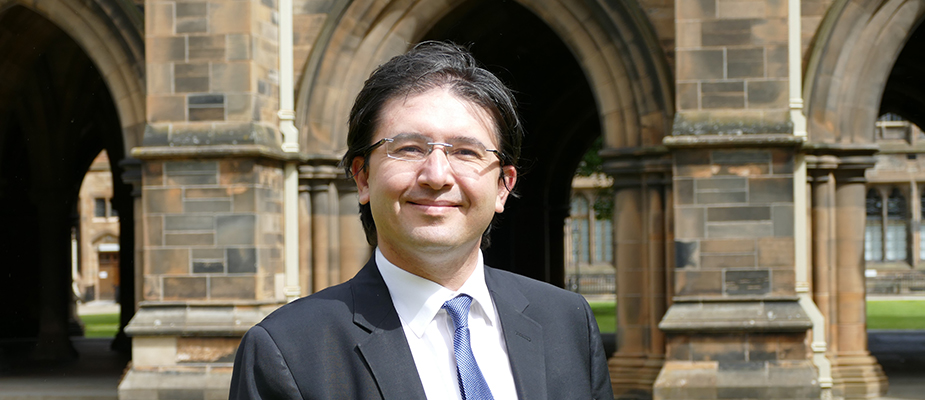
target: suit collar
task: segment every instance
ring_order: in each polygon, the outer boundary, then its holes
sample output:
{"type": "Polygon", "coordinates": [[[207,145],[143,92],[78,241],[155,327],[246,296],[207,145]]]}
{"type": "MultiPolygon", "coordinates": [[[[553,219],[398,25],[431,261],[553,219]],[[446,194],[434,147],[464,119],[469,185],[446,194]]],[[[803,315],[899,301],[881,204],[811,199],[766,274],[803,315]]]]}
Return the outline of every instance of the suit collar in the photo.
{"type": "Polygon", "coordinates": [[[352,287],[354,306],[354,323],[369,332],[369,336],[358,343],[357,349],[368,365],[377,384],[383,399],[425,399],[424,391],[400,321],[394,308],[386,286],[372,257],[364,267],[352,280],[352,287]]]}
{"type": "Polygon", "coordinates": [[[519,399],[546,399],[546,375],[545,356],[542,326],[524,313],[530,304],[528,300],[520,290],[520,286],[511,277],[491,268],[485,267],[486,283],[497,308],[507,347],[513,376],[519,399]]]}

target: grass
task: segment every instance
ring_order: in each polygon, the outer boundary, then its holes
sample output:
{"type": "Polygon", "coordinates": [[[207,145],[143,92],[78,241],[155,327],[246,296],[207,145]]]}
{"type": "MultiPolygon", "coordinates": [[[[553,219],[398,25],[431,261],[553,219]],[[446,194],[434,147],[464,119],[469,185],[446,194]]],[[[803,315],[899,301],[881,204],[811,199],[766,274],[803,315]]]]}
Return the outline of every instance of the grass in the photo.
{"type": "MultiPolygon", "coordinates": [[[[889,300],[885,301],[867,301],[867,317],[868,329],[879,330],[925,330],[925,300],[889,300]]],[[[616,328],[615,301],[597,301],[589,303],[595,315],[601,332],[608,333],[614,333],[616,328]]]]}
{"type": "MultiPolygon", "coordinates": [[[[925,330],[925,300],[898,300],[894,301],[867,301],[868,329],[901,330],[925,330]]],[[[85,337],[94,337],[99,338],[114,337],[118,330],[119,314],[82,315],[81,318],[85,325],[85,337]]],[[[600,330],[605,333],[613,333],[616,329],[615,301],[593,301],[590,305],[595,316],[600,330]]]]}
{"type": "Polygon", "coordinates": [[[895,301],[867,301],[867,307],[868,329],[907,330],[925,330],[925,300],[897,300],[895,301]]]}
{"type": "Polygon", "coordinates": [[[603,333],[611,333],[615,332],[616,326],[616,316],[615,301],[594,301],[589,303],[597,321],[599,329],[603,333]]]}
{"type": "Polygon", "coordinates": [[[90,338],[108,338],[115,337],[119,326],[119,313],[113,314],[101,314],[85,315],[79,316],[84,323],[85,329],[85,337],[90,338]]]}

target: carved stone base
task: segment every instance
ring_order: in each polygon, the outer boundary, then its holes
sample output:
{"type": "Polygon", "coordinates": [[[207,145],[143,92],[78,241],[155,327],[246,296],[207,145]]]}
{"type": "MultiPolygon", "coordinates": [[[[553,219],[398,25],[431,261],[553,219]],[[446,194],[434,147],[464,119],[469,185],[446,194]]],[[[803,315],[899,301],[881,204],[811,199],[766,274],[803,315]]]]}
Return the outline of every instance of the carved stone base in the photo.
{"type": "Polygon", "coordinates": [[[888,380],[881,367],[875,358],[867,354],[854,356],[839,356],[832,361],[833,397],[837,399],[873,399],[878,398],[886,394],[888,390],[888,380]]]}
{"type": "Polygon", "coordinates": [[[232,370],[231,366],[221,367],[198,366],[196,367],[168,368],[133,368],[129,370],[120,383],[118,393],[120,400],[178,399],[228,399],[232,370]]]}
{"type": "Polygon", "coordinates": [[[608,361],[612,385],[616,399],[625,400],[652,400],[652,389],[659,372],[664,364],[664,359],[641,356],[628,356],[617,353],[608,361]]]}
{"type": "Polygon", "coordinates": [[[716,361],[668,361],[657,378],[654,388],[654,400],[708,399],[820,399],[819,385],[813,365],[808,361],[735,362],[731,363],[716,361]]]}

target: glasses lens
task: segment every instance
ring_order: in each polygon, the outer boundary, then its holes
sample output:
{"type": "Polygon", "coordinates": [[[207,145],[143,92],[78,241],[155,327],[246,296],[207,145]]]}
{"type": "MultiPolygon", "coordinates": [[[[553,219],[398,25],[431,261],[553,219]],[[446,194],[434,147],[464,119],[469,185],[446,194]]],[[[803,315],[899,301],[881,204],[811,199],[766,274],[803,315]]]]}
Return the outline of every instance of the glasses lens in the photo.
{"type": "Polygon", "coordinates": [[[434,143],[430,139],[419,137],[407,137],[397,136],[385,144],[388,157],[399,160],[410,161],[423,161],[433,150],[434,146],[440,146],[452,167],[454,172],[468,175],[477,174],[486,169],[495,159],[482,143],[474,140],[452,140],[447,143],[434,143]]]}
{"type": "Polygon", "coordinates": [[[418,138],[400,137],[396,137],[386,143],[387,154],[391,158],[409,161],[422,161],[430,152],[432,147],[427,141],[418,138]]]}

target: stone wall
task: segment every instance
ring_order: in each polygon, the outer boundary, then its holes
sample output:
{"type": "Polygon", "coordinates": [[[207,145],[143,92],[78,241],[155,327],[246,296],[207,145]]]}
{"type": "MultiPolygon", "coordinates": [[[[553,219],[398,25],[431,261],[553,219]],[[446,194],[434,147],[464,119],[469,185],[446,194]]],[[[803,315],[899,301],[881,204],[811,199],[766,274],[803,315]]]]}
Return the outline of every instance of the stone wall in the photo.
{"type": "Polygon", "coordinates": [[[675,296],[721,297],[740,295],[794,295],[793,198],[793,152],[781,149],[740,149],[736,150],[683,150],[675,153],[675,171],[674,180],[677,206],[675,296]]]}
{"type": "Polygon", "coordinates": [[[251,159],[225,160],[163,161],[146,163],[143,176],[146,264],[150,266],[144,273],[144,301],[198,300],[282,300],[282,174],[280,166],[276,163],[251,159]]]}

